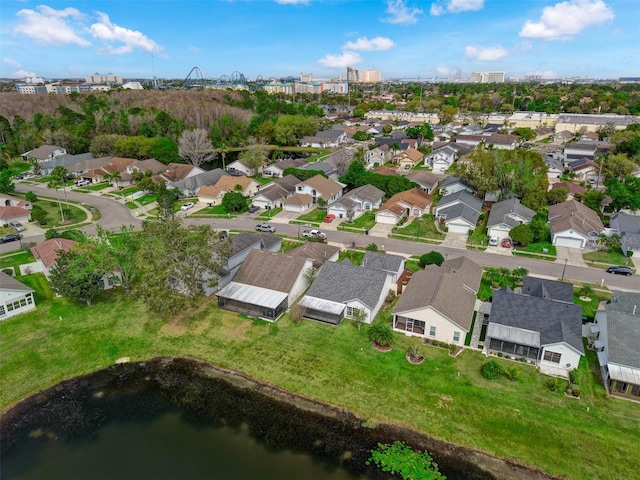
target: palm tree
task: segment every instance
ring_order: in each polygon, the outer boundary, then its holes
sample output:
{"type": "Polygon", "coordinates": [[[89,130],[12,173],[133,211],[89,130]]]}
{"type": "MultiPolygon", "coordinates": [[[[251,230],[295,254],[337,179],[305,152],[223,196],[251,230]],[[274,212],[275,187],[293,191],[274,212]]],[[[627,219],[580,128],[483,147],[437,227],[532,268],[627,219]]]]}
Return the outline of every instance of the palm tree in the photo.
{"type": "Polygon", "coordinates": [[[515,283],[522,283],[525,276],[528,275],[529,271],[525,268],[521,267],[518,267],[512,271],[512,277],[515,283]]]}
{"type": "Polygon", "coordinates": [[[112,172],[107,172],[104,176],[105,179],[109,182],[113,181],[117,184],[115,185],[118,186],[118,182],[121,178],[121,173],[118,171],[114,171],[112,172]]]}
{"type": "Polygon", "coordinates": [[[52,176],[49,181],[47,185],[48,188],[55,188],[59,206],[60,208],[61,219],[64,224],[65,220],[62,205],[60,201],[58,190],[58,189],[61,185],[61,181],[57,178],[55,178],[52,176]]]}

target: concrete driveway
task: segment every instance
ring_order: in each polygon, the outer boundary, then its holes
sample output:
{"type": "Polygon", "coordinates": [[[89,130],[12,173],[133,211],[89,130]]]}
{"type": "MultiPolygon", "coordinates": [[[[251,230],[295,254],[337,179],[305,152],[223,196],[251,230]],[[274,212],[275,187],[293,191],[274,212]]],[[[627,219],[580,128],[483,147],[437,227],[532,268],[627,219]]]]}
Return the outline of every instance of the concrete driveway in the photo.
{"type": "Polygon", "coordinates": [[[442,247],[446,247],[458,249],[466,250],[466,245],[468,237],[468,234],[461,233],[447,232],[445,239],[441,244],[442,247]]]}
{"type": "Polygon", "coordinates": [[[567,265],[582,267],[586,267],[587,266],[582,256],[582,250],[575,248],[556,246],[556,251],[557,255],[555,263],[559,263],[564,264],[567,259],[567,265]]]}

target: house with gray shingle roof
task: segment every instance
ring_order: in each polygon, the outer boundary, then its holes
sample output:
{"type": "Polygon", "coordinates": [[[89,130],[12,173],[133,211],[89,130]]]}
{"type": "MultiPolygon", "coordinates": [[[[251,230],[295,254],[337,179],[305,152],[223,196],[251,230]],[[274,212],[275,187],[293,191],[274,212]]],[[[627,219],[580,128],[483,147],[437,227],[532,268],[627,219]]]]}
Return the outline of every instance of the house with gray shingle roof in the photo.
{"type": "Polygon", "coordinates": [[[441,267],[429,264],[425,269],[415,272],[409,281],[393,311],[393,330],[407,334],[453,344],[463,347],[466,334],[470,330],[476,302],[476,297],[482,276],[482,267],[465,257],[459,257],[444,262],[441,267]]]}
{"type": "Polygon", "coordinates": [[[443,181],[439,188],[439,193],[444,196],[463,190],[465,190],[470,193],[474,193],[475,189],[466,181],[457,176],[449,175],[443,181]]]}
{"type": "Polygon", "coordinates": [[[279,161],[273,163],[262,166],[262,177],[270,177],[279,178],[283,177],[283,173],[285,169],[292,168],[299,168],[307,163],[305,159],[287,159],[279,161]]]}
{"type": "Polygon", "coordinates": [[[57,146],[51,145],[43,145],[39,147],[22,154],[21,155],[24,161],[28,162],[30,158],[36,159],[40,163],[47,162],[67,153],[65,148],[57,146]]]}
{"type": "Polygon", "coordinates": [[[252,204],[265,209],[277,208],[281,206],[283,201],[295,193],[295,187],[300,181],[298,178],[292,175],[288,175],[272,182],[259,187],[259,192],[252,198],[252,204]]]}
{"type": "Polygon", "coordinates": [[[360,217],[363,213],[372,211],[380,208],[383,199],[385,195],[383,191],[371,185],[365,185],[355,188],[346,193],[336,201],[329,205],[327,213],[336,215],[336,217],[349,219],[350,214],[352,216],[352,220],[360,217]]]}
{"type": "Polygon", "coordinates": [[[421,189],[428,194],[431,194],[436,187],[440,179],[438,176],[431,172],[426,171],[422,170],[415,170],[408,173],[405,177],[418,185],[421,189]]]}
{"type": "Polygon", "coordinates": [[[0,322],[6,319],[34,309],[36,308],[34,294],[34,290],[15,279],[11,276],[4,272],[0,271],[0,322]]]}
{"type": "MultiPolygon", "coordinates": [[[[94,159],[94,156],[90,153],[83,153],[74,155],[66,154],[55,157],[51,160],[40,165],[40,172],[42,176],[49,176],[55,167],[62,166],[69,172],[82,173],[91,169],[85,167],[85,162],[94,159]]],[[[105,161],[103,165],[97,165],[91,168],[96,168],[100,166],[104,166],[109,163],[105,161]]]]}
{"type": "Polygon", "coordinates": [[[573,303],[573,286],[571,283],[535,277],[528,275],[524,277],[521,289],[521,294],[567,303],[573,303]]]}
{"type": "Polygon", "coordinates": [[[568,377],[570,371],[578,367],[580,359],[584,354],[582,339],[582,307],[565,301],[558,301],[545,294],[545,289],[531,289],[528,294],[516,294],[510,288],[506,287],[494,293],[484,347],[489,352],[497,352],[517,358],[524,358],[533,363],[545,374],[568,377]]]}
{"type": "Polygon", "coordinates": [[[370,269],[383,271],[390,275],[390,280],[393,284],[397,282],[405,267],[405,257],[399,255],[395,255],[373,251],[366,251],[361,263],[361,266],[370,269]]]}
{"type": "Polygon", "coordinates": [[[294,303],[307,287],[305,273],[314,267],[312,260],[299,256],[254,249],[250,251],[231,282],[216,293],[219,307],[225,309],[270,321],[274,321],[294,303]]]}
{"type": "Polygon", "coordinates": [[[358,311],[366,313],[365,323],[371,323],[379,311],[385,299],[389,292],[390,278],[386,272],[353,265],[348,262],[326,262],[319,271],[313,283],[305,295],[297,304],[303,309],[305,318],[335,325],[339,324],[344,317],[354,319],[358,311]]]}
{"type": "Polygon", "coordinates": [[[595,319],[597,332],[593,346],[596,350],[605,387],[610,395],[640,401],[640,294],[614,290],[612,300],[604,306],[604,310],[597,310],[595,319]]]}
{"type": "Polygon", "coordinates": [[[318,174],[304,181],[300,182],[296,185],[296,193],[301,194],[307,194],[312,196],[314,205],[318,199],[322,199],[329,203],[332,203],[342,196],[344,185],[335,181],[318,174]]]}
{"type": "Polygon", "coordinates": [[[288,251],[287,254],[299,256],[310,259],[312,260],[314,268],[318,269],[326,262],[333,262],[337,261],[340,252],[340,248],[329,244],[325,242],[304,242],[300,246],[288,251]]]}
{"type": "Polygon", "coordinates": [[[522,205],[516,197],[493,204],[491,208],[487,224],[488,234],[491,238],[493,236],[500,238],[509,237],[509,233],[511,229],[522,224],[529,224],[534,216],[536,212],[522,205]]]}
{"type": "Polygon", "coordinates": [[[183,178],[168,182],[168,187],[178,189],[185,197],[192,197],[196,196],[198,191],[203,187],[212,186],[216,185],[221,178],[228,175],[228,174],[219,168],[208,171],[197,172],[193,175],[189,175],[183,178]]]}
{"type": "Polygon", "coordinates": [[[434,149],[426,156],[424,161],[425,165],[431,167],[433,170],[442,172],[446,170],[461,156],[469,152],[470,149],[452,142],[451,142],[434,149]]]}
{"type": "Polygon", "coordinates": [[[450,232],[461,233],[467,233],[476,226],[482,209],[483,201],[465,190],[461,190],[443,197],[435,208],[434,213],[439,220],[444,222],[450,232]]]}
{"type": "Polygon", "coordinates": [[[632,256],[640,256],[640,215],[632,215],[625,212],[617,212],[610,217],[610,227],[613,233],[621,234],[621,247],[623,254],[627,255],[630,251],[632,256]]]}

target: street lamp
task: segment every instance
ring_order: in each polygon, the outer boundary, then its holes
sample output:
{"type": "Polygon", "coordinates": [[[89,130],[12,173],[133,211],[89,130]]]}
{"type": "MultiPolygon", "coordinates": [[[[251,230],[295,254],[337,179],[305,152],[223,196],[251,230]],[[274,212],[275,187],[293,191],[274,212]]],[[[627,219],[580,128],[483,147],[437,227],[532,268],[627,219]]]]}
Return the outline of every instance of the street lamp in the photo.
{"type": "Polygon", "coordinates": [[[564,279],[566,268],[567,263],[568,259],[565,259],[562,275],[561,280],[562,282],[564,279]]]}

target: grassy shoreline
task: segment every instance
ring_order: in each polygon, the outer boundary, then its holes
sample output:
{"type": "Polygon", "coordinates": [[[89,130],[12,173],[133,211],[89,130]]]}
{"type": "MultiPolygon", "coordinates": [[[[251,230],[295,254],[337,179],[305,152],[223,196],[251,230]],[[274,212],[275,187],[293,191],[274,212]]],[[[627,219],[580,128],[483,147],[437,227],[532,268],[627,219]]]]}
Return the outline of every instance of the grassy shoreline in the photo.
{"type": "MultiPolygon", "coordinates": [[[[633,478],[640,469],[635,447],[640,439],[640,405],[606,397],[603,387],[594,380],[598,370],[583,360],[580,369],[582,397],[579,401],[549,391],[545,384],[547,378],[533,368],[519,363],[523,380],[513,383],[505,379],[489,382],[478,373],[485,358],[477,352],[465,351],[456,359],[440,348],[420,347],[426,362],[413,366],[405,360],[405,350],[414,340],[398,335],[393,352],[379,353],[370,348],[365,329],[360,330],[347,321],[338,328],[307,321],[298,325],[285,316],[273,325],[220,310],[213,302],[186,318],[166,322],[149,314],[143,307],[117,292],[108,293],[90,308],[63,299],[41,300],[36,311],[0,322],[0,411],[5,411],[24,397],[64,380],[109,366],[119,357],[131,357],[132,362],[160,355],[188,357],[208,362],[318,401],[349,410],[372,423],[387,422],[412,428],[435,438],[474,449],[567,478],[633,478]]],[[[508,366],[508,360],[497,359],[508,366]]]]}

